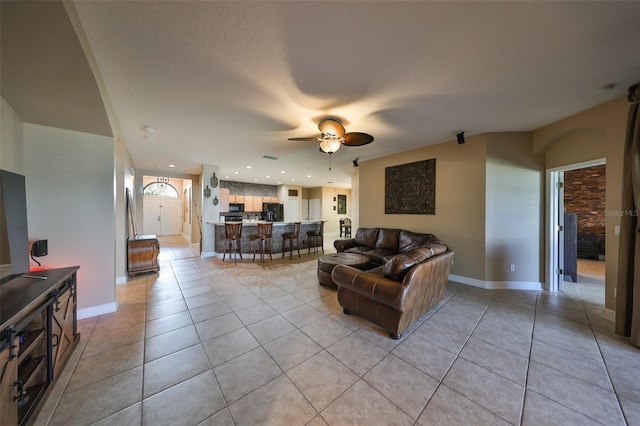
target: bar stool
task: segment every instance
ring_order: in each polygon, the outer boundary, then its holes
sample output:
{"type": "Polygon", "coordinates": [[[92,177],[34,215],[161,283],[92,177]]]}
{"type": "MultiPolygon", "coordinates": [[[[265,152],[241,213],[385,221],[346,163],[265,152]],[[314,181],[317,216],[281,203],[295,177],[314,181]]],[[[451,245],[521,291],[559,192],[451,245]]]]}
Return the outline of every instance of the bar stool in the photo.
{"type": "Polygon", "coordinates": [[[224,248],[223,261],[224,261],[227,251],[230,255],[230,259],[235,252],[234,261],[237,261],[238,254],[242,260],[241,245],[242,222],[226,222],[225,225],[225,233],[224,248]]]}
{"type": "Polygon", "coordinates": [[[351,219],[349,218],[345,218],[344,221],[344,233],[345,237],[351,237],[351,219]]]}
{"type": "Polygon", "coordinates": [[[317,253],[317,249],[318,237],[320,242],[320,246],[324,255],[323,238],[323,233],[324,221],[320,221],[319,228],[315,230],[311,230],[306,233],[308,241],[308,255],[311,249],[312,243],[312,238],[313,240],[314,254],[317,253]]]}
{"type": "Polygon", "coordinates": [[[290,260],[292,257],[292,252],[293,248],[292,245],[292,241],[295,239],[297,243],[297,247],[298,255],[300,258],[299,243],[299,235],[301,224],[301,222],[294,222],[294,228],[293,232],[287,232],[282,234],[282,243],[283,257],[285,256],[286,250],[286,242],[289,241],[290,260]]]}
{"type": "Polygon", "coordinates": [[[265,259],[265,254],[267,247],[270,258],[272,260],[271,240],[272,236],[272,229],[273,225],[272,221],[267,223],[258,223],[257,228],[257,233],[255,236],[256,241],[258,243],[254,250],[253,261],[255,261],[256,253],[260,248],[262,262],[264,263],[265,259]]]}

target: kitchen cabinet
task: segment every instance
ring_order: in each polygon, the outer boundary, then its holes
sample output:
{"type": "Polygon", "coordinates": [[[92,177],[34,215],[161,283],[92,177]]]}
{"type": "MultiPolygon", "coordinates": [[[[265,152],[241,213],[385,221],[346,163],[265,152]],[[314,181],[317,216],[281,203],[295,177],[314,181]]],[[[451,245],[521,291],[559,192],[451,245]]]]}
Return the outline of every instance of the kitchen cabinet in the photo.
{"type": "Polygon", "coordinates": [[[252,212],[254,211],[253,206],[254,208],[254,196],[250,196],[246,195],[244,197],[244,211],[247,212],[252,212]]]}
{"type": "Polygon", "coordinates": [[[262,202],[265,203],[279,203],[279,198],[277,197],[262,197],[262,202]]]}
{"type": "Polygon", "coordinates": [[[231,194],[229,196],[229,202],[232,203],[239,203],[244,204],[245,202],[245,195],[231,194]]]}
{"type": "Polygon", "coordinates": [[[79,267],[71,267],[31,272],[13,279],[2,285],[0,303],[0,425],[23,425],[32,423],[80,339],[76,324],[76,272],[79,267]]]}
{"type": "Polygon", "coordinates": [[[263,197],[259,196],[245,196],[245,211],[254,212],[258,212],[262,211],[262,201],[263,197]]]}

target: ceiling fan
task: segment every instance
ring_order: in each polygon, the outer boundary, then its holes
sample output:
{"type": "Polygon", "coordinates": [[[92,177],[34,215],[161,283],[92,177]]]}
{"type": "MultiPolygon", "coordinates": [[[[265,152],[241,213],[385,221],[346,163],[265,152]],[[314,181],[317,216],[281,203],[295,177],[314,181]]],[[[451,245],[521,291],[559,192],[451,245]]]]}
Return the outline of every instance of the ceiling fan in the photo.
{"type": "Polygon", "coordinates": [[[342,145],[349,146],[361,146],[371,143],[375,138],[367,133],[355,132],[346,133],[345,129],[341,123],[331,117],[320,121],[318,127],[322,135],[313,137],[289,138],[289,140],[296,141],[312,141],[319,142],[321,151],[330,155],[336,152],[342,145]]]}

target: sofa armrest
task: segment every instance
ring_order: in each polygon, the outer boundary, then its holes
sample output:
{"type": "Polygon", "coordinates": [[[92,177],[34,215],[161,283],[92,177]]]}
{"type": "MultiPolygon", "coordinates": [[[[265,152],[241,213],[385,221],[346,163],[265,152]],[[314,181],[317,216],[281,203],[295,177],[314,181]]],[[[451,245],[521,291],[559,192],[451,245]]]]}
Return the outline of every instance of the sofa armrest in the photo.
{"type": "Polygon", "coordinates": [[[355,239],[339,239],[334,241],[334,247],[336,248],[337,252],[343,252],[348,249],[353,247],[357,247],[359,245],[356,241],[355,239]]]}
{"type": "Polygon", "coordinates": [[[347,288],[356,293],[388,306],[400,312],[404,312],[405,307],[404,302],[408,288],[401,282],[386,278],[383,276],[364,271],[345,265],[337,265],[333,270],[332,275],[332,279],[338,286],[347,288]]]}
{"type": "Polygon", "coordinates": [[[333,269],[332,276],[333,282],[340,287],[345,287],[353,292],[390,307],[400,312],[405,312],[407,303],[420,286],[434,286],[438,288],[445,288],[451,266],[453,264],[454,252],[448,251],[430,258],[410,268],[402,281],[394,280],[383,276],[379,267],[371,271],[362,271],[346,265],[338,265],[333,269]],[[379,274],[371,273],[380,270],[379,274]]]}

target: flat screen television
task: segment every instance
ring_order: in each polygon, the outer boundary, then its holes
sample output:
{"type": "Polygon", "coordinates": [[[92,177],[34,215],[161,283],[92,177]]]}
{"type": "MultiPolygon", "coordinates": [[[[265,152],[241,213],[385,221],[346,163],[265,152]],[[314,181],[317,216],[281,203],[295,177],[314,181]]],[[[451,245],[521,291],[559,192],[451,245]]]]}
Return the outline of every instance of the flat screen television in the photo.
{"type": "Polygon", "coordinates": [[[25,182],[25,176],[0,169],[0,285],[18,275],[28,272],[30,268],[29,247],[25,182]]]}

